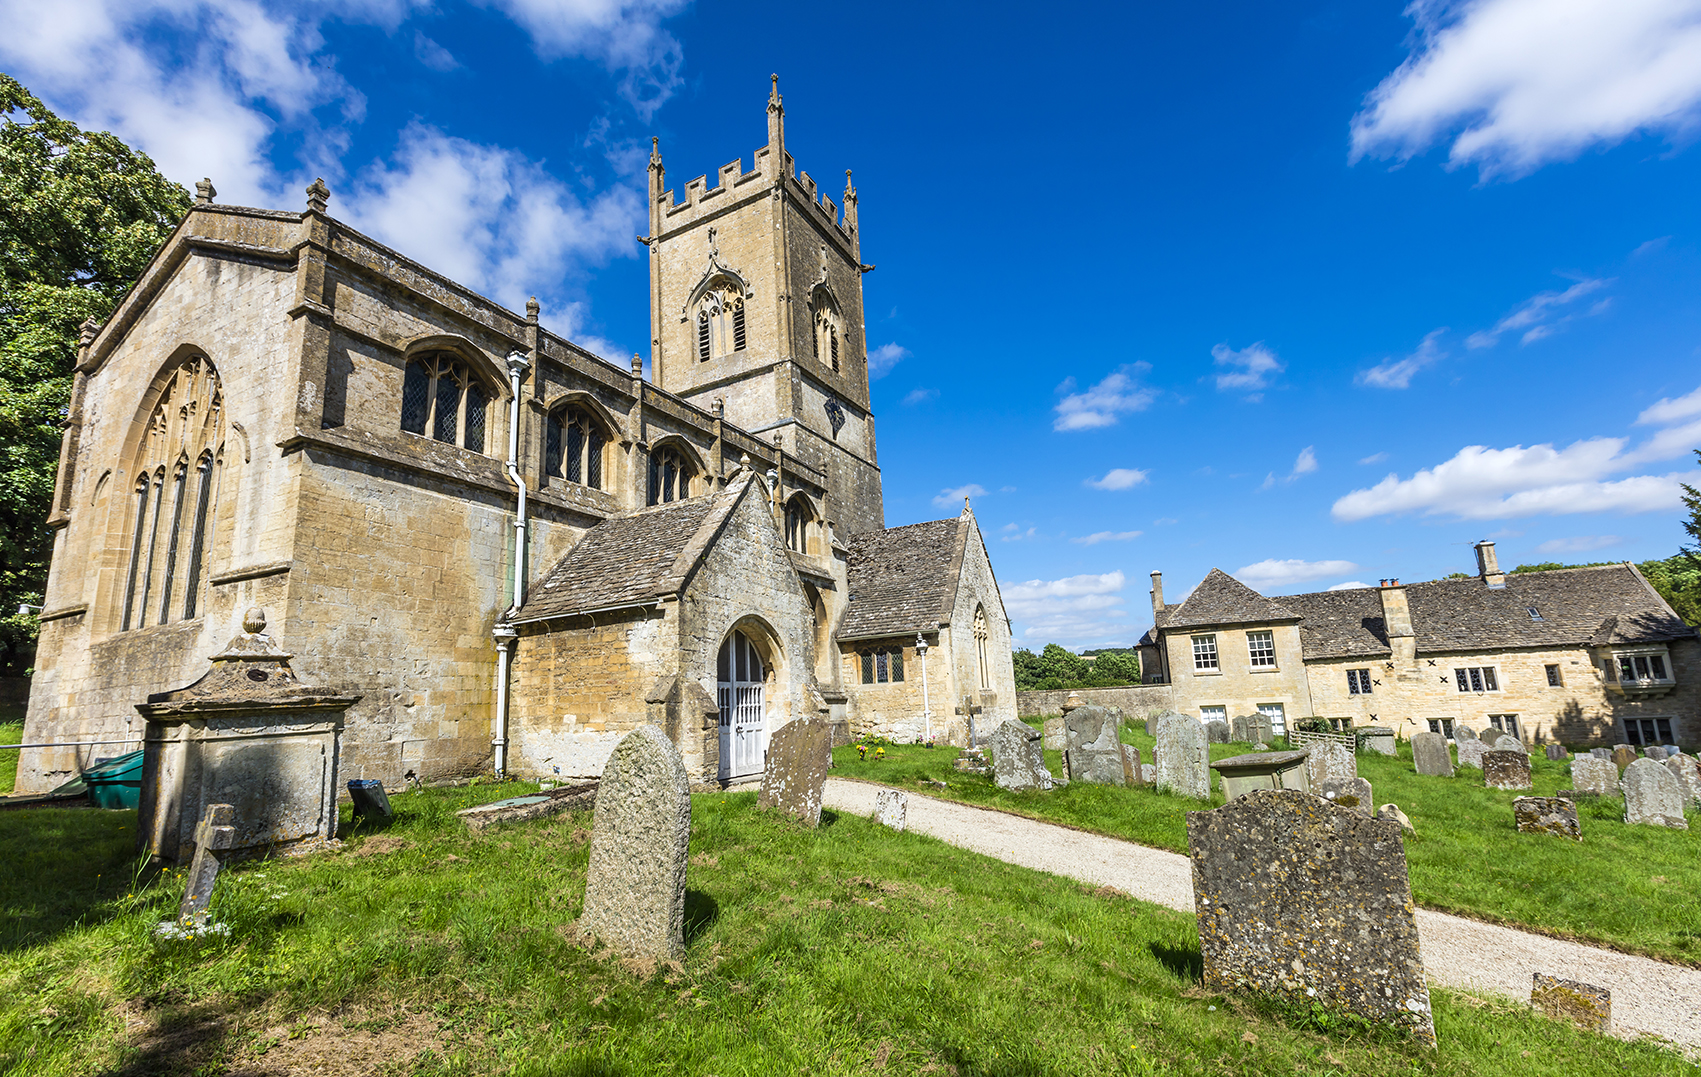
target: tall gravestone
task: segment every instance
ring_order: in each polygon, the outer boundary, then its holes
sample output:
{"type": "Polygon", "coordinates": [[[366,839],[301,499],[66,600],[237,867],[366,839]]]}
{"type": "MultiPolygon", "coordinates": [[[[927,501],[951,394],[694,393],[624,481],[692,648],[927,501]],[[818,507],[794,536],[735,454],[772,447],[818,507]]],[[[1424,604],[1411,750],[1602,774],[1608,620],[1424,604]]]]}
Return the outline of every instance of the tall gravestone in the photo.
{"type": "Polygon", "coordinates": [[[777,809],[812,828],[818,826],[821,814],[824,784],[831,759],[832,729],[828,722],[819,718],[793,720],[780,728],[771,736],[763,779],[757,803],[759,809],[777,809]]]}
{"type": "Polygon", "coordinates": [[[1125,783],[1123,757],[1118,736],[1118,719],[1106,707],[1084,706],[1073,711],[1066,717],[1067,747],[1065,751],[1065,768],[1070,781],[1097,784],[1121,785],[1125,783]]]}
{"type": "Polygon", "coordinates": [[[1701,766],[1694,757],[1682,752],[1669,755],[1664,765],[1677,778],[1685,799],[1696,807],[1701,808],[1701,766]]]}
{"type": "Polygon", "coordinates": [[[1660,762],[1649,759],[1637,759],[1625,768],[1622,780],[1625,799],[1625,823],[1631,825],[1655,825],[1684,830],[1689,828],[1683,813],[1684,797],[1677,778],[1660,762]]]}
{"type": "Polygon", "coordinates": [[[1251,743],[1253,738],[1250,727],[1250,716],[1235,716],[1230,722],[1231,732],[1231,738],[1234,742],[1251,743]]]}
{"type": "Polygon", "coordinates": [[[1619,769],[1609,760],[1588,756],[1578,756],[1571,761],[1572,786],[1576,792],[1609,797],[1619,795],[1619,769]]]}
{"type": "Polygon", "coordinates": [[[1482,758],[1489,749],[1481,740],[1472,738],[1456,740],[1457,763],[1460,768],[1482,769],[1482,758]]]}
{"type": "Polygon", "coordinates": [[[988,741],[988,750],[991,755],[994,783],[1001,788],[1014,791],[1047,790],[1053,786],[1052,777],[1043,760],[1041,734],[1017,719],[1006,719],[994,729],[988,741]]]}
{"type": "Polygon", "coordinates": [[[1161,716],[1158,723],[1156,753],[1156,785],[1159,790],[1206,801],[1210,798],[1209,754],[1205,732],[1200,721],[1189,716],[1171,712],[1161,716]]]}
{"type": "Polygon", "coordinates": [[[1454,769],[1446,738],[1436,732],[1421,732],[1414,735],[1411,739],[1414,768],[1417,774],[1435,776],[1453,776],[1454,769]]]}
{"type": "Polygon", "coordinates": [[[1485,785],[1491,788],[1510,790],[1531,789],[1531,768],[1528,754],[1509,750],[1492,750],[1483,754],[1482,761],[1485,785]]]}
{"type": "Polygon", "coordinates": [[[660,728],[646,724],[623,737],[606,762],[597,796],[584,905],[579,922],[580,930],[597,938],[626,957],[676,959],[684,954],[683,926],[690,819],[689,776],[677,749],[660,728]]]}
{"type": "Polygon", "coordinates": [[[1189,812],[1186,818],[1205,986],[1209,990],[1249,990],[1403,1026],[1421,1039],[1434,1043],[1434,1029],[1399,823],[1369,817],[1298,791],[1255,790],[1214,811],[1189,812]]]}
{"type": "Polygon", "coordinates": [[[1127,744],[1120,745],[1123,758],[1125,785],[1145,785],[1142,774],[1141,765],[1141,753],[1138,748],[1127,744]]]}
{"type": "Polygon", "coordinates": [[[1328,741],[1320,741],[1310,744],[1307,764],[1309,788],[1319,791],[1327,781],[1348,781],[1357,777],[1356,758],[1352,750],[1341,744],[1328,741]]]}

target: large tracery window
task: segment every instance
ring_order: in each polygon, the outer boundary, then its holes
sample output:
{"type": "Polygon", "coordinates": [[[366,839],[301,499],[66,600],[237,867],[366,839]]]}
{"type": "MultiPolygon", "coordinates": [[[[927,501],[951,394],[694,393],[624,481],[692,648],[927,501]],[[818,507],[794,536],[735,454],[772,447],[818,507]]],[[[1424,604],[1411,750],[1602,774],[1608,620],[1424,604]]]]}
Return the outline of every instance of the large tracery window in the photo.
{"type": "Polygon", "coordinates": [[[608,440],[601,425],[583,409],[569,406],[550,412],[546,423],[545,474],[596,489],[603,489],[604,450],[608,440]]]}
{"type": "Polygon", "coordinates": [[[651,455],[649,463],[647,505],[655,505],[685,499],[691,496],[691,487],[694,476],[694,470],[682,452],[670,445],[656,449],[651,455]]]}
{"type": "Polygon", "coordinates": [[[218,477],[218,453],[222,451],[222,391],[217,371],[205,357],[193,356],[181,362],[164,383],[136,452],[136,477],[133,514],[127,514],[130,531],[120,627],[121,631],[197,616],[218,477]]]}
{"type": "Polygon", "coordinates": [[[744,298],[737,286],[729,282],[706,291],[700,302],[696,318],[696,349],[699,362],[744,350],[747,344],[746,321],[744,298]]]}
{"type": "Polygon", "coordinates": [[[471,372],[467,363],[449,352],[433,352],[416,356],[407,363],[403,384],[401,430],[481,453],[485,452],[487,416],[492,395],[483,381],[471,372]]]}

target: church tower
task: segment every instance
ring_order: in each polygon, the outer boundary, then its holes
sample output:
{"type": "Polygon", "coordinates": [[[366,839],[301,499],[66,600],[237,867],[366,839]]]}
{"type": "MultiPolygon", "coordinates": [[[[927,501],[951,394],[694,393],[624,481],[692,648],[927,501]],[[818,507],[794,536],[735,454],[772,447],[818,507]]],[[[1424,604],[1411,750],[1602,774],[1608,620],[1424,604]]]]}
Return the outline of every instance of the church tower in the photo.
{"type": "Polygon", "coordinates": [[[746,173],[739,159],[720,167],[717,186],[708,187],[705,174],[689,181],[679,202],[667,187],[658,143],[649,163],[652,371],[654,383],[707,411],[722,399],[728,421],[782,446],[788,455],[819,474],[817,481],[828,490],[827,517],[844,536],[884,528],[882,493],[870,399],[861,274],[871,268],[860,263],[856,192],[847,169],[842,211],[807,172],[798,174],[784,143],[783,107],[775,75],[767,106],[768,138],[746,173]]]}

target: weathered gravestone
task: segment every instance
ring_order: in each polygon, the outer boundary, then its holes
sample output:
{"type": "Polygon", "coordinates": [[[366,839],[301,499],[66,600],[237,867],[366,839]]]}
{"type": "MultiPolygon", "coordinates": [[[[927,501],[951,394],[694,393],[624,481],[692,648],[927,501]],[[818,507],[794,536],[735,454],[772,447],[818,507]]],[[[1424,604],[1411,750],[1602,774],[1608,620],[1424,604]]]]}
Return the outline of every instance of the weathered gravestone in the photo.
{"type": "Polygon", "coordinates": [[[1043,760],[1040,734],[1024,723],[1014,719],[1006,719],[994,729],[988,741],[988,749],[992,758],[993,780],[998,787],[1011,791],[1047,790],[1052,787],[1052,777],[1043,760]]]}
{"type": "Polygon", "coordinates": [[[1319,741],[1310,744],[1307,762],[1309,788],[1314,791],[1320,790],[1325,782],[1331,780],[1346,781],[1357,777],[1356,759],[1352,750],[1339,743],[1319,741]]]}
{"type": "Polygon", "coordinates": [[[180,904],[177,927],[192,931],[206,928],[210,917],[209,910],[217,876],[222,866],[220,854],[233,848],[236,840],[235,813],[232,804],[208,804],[205,813],[195,832],[195,849],[189,870],[184,896],[180,904]]]}
{"type": "Polygon", "coordinates": [[[1121,747],[1123,759],[1125,784],[1132,785],[1142,785],[1146,784],[1143,777],[1140,748],[1124,744],[1121,747]]]}
{"type": "Polygon", "coordinates": [[[1458,766],[1462,768],[1482,769],[1482,757],[1489,749],[1488,745],[1476,738],[1468,738],[1460,739],[1456,738],[1455,742],[1458,766]]]}
{"type": "Polygon", "coordinates": [[[1571,761],[1571,771],[1575,792],[1603,796],[1616,796],[1619,792],[1619,771],[1611,761],[1590,756],[1579,756],[1571,761]]]}
{"type": "Polygon", "coordinates": [[[1480,739],[1475,731],[1467,726],[1455,724],[1453,731],[1453,739],[1456,745],[1468,740],[1475,741],[1480,739]]]}
{"type": "Polygon", "coordinates": [[[1600,747],[1591,748],[1588,754],[1593,758],[1610,761],[1612,757],[1611,753],[1608,749],[1600,747]]]}
{"type": "Polygon", "coordinates": [[[1547,759],[1551,761],[1563,761],[1570,757],[1566,748],[1561,745],[1547,745],[1545,750],[1547,759]]]}
{"type": "Polygon", "coordinates": [[[1249,725],[1251,717],[1243,715],[1234,717],[1230,722],[1231,738],[1234,742],[1251,743],[1253,739],[1249,725]]]}
{"type": "Polygon", "coordinates": [[[1306,768],[1307,752],[1290,749],[1289,751],[1253,753],[1212,761],[1209,766],[1219,774],[1221,792],[1227,801],[1257,789],[1293,789],[1309,791],[1306,768]]]}
{"type": "Polygon", "coordinates": [[[584,904],[578,926],[625,957],[675,960],[684,954],[683,925],[690,818],[689,777],[676,747],[659,727],[647,724],[621,738],[605,764],[597,797],[584,904]]]}
{"type": "Polygon", "coordinates": [[[1518,738],[1507,734],[1503,734],[1494,740],[1491,750],[1500,751],[1513,751],[1528,755],[1528,749],[1518,738]]]}
{"type": "Polygon", "coordinates": [[[1510,790],[1519,790],[1531,788],[1531,769],[1528,754],[1507,750],[1491,750],[1483,754],[1482,763],[1486,787],[1510,790]]]}
{"type": "Polygon", "coordinates": [[[1145,724],[1147,734],[1155,737],[1163,718],[1173,715],[1180,717],[1180,713],[1173,710],[1165,710],[1165,711],[1148,714],[1145,724]]]}
{"type": "Polygon", "coordinates": [[[1347,808],[1370,817],[1373,813],[1373,793],[1371,783],[1365,778],[1354,778],[1349,780],[1328,779],[1318,791],[1323,798],[1339,806],[1347,808]]]}
{"type": "Polygon", "coordinates": [[[1446,738],[1438,732],[1419,732],[1412,737],[1412,751],[1415,772],[1420,775],[1443,776],[1453,776],[1454,769],[1446,738]]]}
{"type": "Polygon", "coordinates": [[[1395,735],[1394,730],[1383,727],[1368,727],[1354,732],[1361,735],[1365,750],[1389,756],[1393,756],[1397,754],[1395,735]]]}
{"type": "Polygon", "coordinates": [[[1603,1033],[1611,1033],[1611,991],[1606,988],[1534,972],[1532,976],[1531,1005],[1549,1018],[1570,1021],[1587,1030],[1603,1033]]]}
{"type": "Polygon", "coordinates": [[[1065,753],[1065,772],[1070,781],[1097,784],[1121,785],[1125,783],[1123,760],[1118,734],[1118,720],[1107,708],[1089,705],[1076,709],[1066,716],[1067,746],[1065,753]]]}
{"type": "Polygon", "coordinates": [[[1668,756],[1664,764],[1669,771],[1677,778],[1685,800],[1701,808],[1701,766],[1694,757],[1680,752],[1668,756]]]}
{"type": "Polygon", "coordinates": [[[1689,829],[1683,814],[1684,795],[1677,778],[1661,763],[1650,759],[1637,759],[1625,768],[1622,780],[1625,799],[1625,823],[1631,825],[1656,825],[1683,830],[1689,829]]]}
{"type": "Polygon", "coordinates": [[[1217,744],[1225,744],[1229,742],[1230,736],[1230,728],[1226,721],[1219,719],[1213,719],[1203,723],[1208,743],[1217,744]]]}
{"type": "Polygon", "coordinates": [[[1616,746],[1611,753],[1611,759],[1621,774],[1633,762],[1638,758],[1634,749],[1628,746],[1616,746]]]}
{"type": "Polygon", "coordinates": [[[1157,768],[1155,763],[1143,764],[1141,767],[1141,783],[1145,785],[1155,785],[1157,780],[1157,768]]]}
{"type": "Polygon", "coordinates": [[[1652,759],[1660,762],[1664,762],[1668,754],[1666,750],[1663,746],[1655,745],[1649,745],[1644,750],[1644,754],[1646,758],[1652,759]]]}
{"type": "Polygon", "coordinates": [[[1518,832],[1547,834],[1581,841],[1580,823],[1575,801],[1561,797],[1532,797],[1516,797],[1513,802],[1515,824],[1518,832]]]}
{"type": "Polygon", "coordinates": [[[1067,738],[1066,723],[1063,717],[1046,719],[1043,725],[1042,737],[1044,750],[1064,751],[1067,746],[1067,738]]]}
{"type": "Polygon", "coordinates": [[[1157,770],[1156,783],[1158,790],[1207,801],[1210,797],[1209,756],[1205,732],[1200,722],[1189,716],[1171,712],[1159,717],[1155,762],[1157,770]]]}
{"type": "Polygon", "coordinates": [[[898,831],[905,830],[907,819],[907,795],[902,791],[891,789],[882,789],[876,793],[874,820],[878,823],[898,831]]]}
{"type": "Polygon", "coordinates": [[[1421,1039],[1434,1043],[1434,1029],[1399,824],[1369,817],[1298,791],[1256,790],[1214,811],[1189,812],[1186,819],[1206,990],[1245,989],[1404,1026],[1421,1039]]]}
{"type": "Polygon", "coordinates": [[[792,720],[773,733],[767,755],[766,767],[757,803],[759,809],[776,808],[812,828],[820,824],[824,784],[830,763],[832,730],[827,722],[818,718],[792,720]]]}

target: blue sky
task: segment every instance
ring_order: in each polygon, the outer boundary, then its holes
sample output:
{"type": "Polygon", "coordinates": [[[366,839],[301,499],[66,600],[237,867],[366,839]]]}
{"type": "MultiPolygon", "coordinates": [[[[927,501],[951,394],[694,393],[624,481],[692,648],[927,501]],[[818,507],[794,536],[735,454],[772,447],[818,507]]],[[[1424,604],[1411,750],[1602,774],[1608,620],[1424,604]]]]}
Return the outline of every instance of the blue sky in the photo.
{"type": "Polygon", "coordinates": [[[1147,572],[1162,569],[1173,602],[1216,565],[1272,595],[1395,576],[1410,582],[1472,568],[1471,542],[1493,536],[1503,562],[1663,558],[1681,542],[1679,482],[1701,483],[1692,450],[1701,438],[1701,0],[1506,0],[1195,5],[918,5],[687,4],[677,0],[512,0],[265,5],[239,0],[0,0],[0,65],[80,124],[117,131],[184,183],[211,175],[224,202],[295,208],[316,174],[333,188],[332,213],[515,309],[536,293],[549,325],[609,356],[628,355],[646,339],[644,160],[656,135],[675,189],[762,144],[769,72],[780,73],[790,150],[829,192],[852,167],[861,207],[868,329],[884,371],[873,385],[889,525],[953,514],[971,492],[1022,644],[1131,642],[1149,623],[1147,572]]]}

